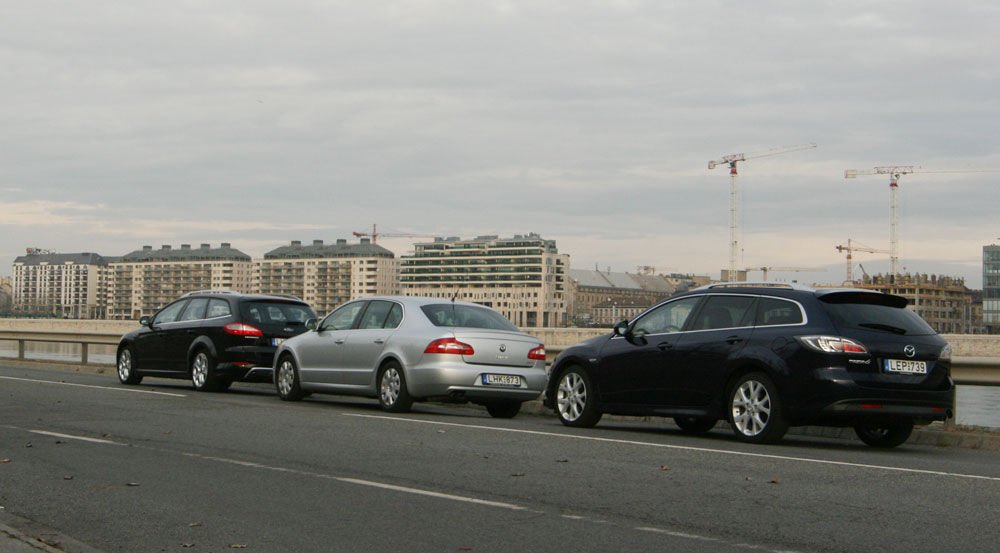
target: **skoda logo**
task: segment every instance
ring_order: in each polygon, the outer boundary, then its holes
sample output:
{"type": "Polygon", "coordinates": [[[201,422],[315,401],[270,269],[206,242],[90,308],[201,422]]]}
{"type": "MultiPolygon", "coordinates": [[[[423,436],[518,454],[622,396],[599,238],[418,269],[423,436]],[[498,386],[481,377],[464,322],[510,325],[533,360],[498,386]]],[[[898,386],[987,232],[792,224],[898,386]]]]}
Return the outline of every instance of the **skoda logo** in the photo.
{"type": "Polygon", "coordinates": [[[903,350],[906,356],[911,358],[915,356],[916,354],[916,350],[914,346],[912,345],[906,345],[903,350]]]}
{"type": "Polygon", "coordinates": [[[499,346],[499,350],[501,353],[506,352],[507,348],[506,344],[502,344],[499,346]]]}

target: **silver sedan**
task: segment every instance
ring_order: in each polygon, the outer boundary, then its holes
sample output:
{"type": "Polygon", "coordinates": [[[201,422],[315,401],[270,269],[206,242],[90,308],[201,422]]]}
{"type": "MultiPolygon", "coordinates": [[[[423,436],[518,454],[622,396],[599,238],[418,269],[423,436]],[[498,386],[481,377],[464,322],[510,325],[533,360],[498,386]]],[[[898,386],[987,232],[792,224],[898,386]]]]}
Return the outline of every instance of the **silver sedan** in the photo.
{"type": "Polygon", "coordinates": [[[544,345],[536,338],[522,332],[499,312],[480,305],[434,298],[392,296],[359,299],[340,306],[321,321],[307,321],[310,331],[287,340],[280,345],[275,355],[274,381],[279,395],[283,400],[298,400],[313,392],[377,397],[383,410],[393,412],[407,412],[414,401],[433,400],[484,405],[492,417],[514,418],[523,402],[538,398],[546,384],[544,345]]]}

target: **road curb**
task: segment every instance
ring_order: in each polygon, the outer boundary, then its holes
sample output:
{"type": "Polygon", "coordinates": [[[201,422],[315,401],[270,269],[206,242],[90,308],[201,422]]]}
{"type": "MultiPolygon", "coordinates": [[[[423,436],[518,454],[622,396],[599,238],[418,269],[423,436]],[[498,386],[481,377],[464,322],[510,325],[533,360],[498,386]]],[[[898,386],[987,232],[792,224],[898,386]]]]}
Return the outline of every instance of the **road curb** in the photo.
{"type": "Polygon", "coordinates": [[[18,517],[4,511],[0,511],[0,551],[8,553],[103,553],[103,552],[59,533],[38,523],[18,517]]]}

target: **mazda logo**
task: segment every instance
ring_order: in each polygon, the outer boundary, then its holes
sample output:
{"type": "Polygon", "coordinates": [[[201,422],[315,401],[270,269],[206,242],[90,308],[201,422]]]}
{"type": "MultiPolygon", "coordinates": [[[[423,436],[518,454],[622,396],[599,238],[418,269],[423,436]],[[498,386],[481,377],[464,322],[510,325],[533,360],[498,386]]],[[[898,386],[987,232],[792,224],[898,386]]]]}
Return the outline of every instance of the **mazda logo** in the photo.
{"type": "Polygon", "coordinates": [[[501,353],[506,352],[507,348],[508,347],[504,344],[502,344],[499,346],[499,350],[501,353]]]}
{"type": "Polygon", "coordinates": [[[903,350],[906,356],[911,358],[915,356],[916,355],[916,351],[915,346],[911,345],[906,345],[903,350]]]}

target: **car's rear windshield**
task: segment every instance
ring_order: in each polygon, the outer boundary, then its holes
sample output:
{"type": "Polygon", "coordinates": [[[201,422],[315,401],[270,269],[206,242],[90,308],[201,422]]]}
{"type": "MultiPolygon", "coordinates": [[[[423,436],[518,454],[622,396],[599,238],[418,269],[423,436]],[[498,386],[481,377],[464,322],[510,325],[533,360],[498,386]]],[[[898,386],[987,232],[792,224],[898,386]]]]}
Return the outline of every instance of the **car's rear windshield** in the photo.
{"type": "Polygon", "coordinates": [[[312,309],[306,304],[291,302],[267,301],[247,301],[240,304],[240,310],[243,322],[253,325],[282,325],[289,326],[304,325],[307,320],[316,316],[312,309]]]}
{"type": "Polygon", "coordinates": [[[434,304],[422,306],[421,310],[435,326],[444,327],[458,327],[475,328],[510,331],[518,331],[518,328],[502,315],[497,312],[487,308],[447,303],[449,304],[434,304]]]}
{"type": "Polygon", "coordinates": [[[897,296],[883,296],[875,294],[833,294],[820,298],[833,323],[841,330],[852,329],[887,332],[900,335],[932,335],[936,332],[918,315],[905,307],[905,300],[897,296]]]}

